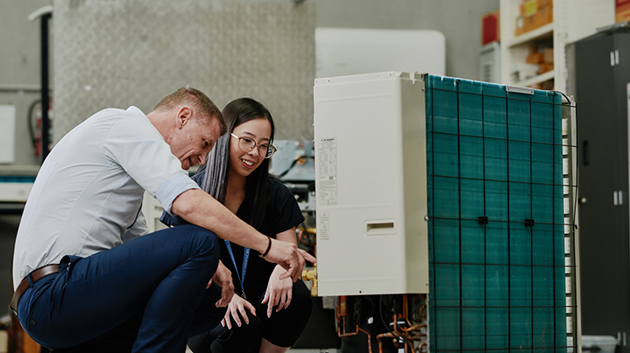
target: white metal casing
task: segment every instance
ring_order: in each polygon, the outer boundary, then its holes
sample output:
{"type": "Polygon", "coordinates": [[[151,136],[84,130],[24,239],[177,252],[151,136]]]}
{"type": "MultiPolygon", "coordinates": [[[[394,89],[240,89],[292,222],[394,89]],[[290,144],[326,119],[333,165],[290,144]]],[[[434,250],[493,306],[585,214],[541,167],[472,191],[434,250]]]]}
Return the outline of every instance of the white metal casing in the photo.
{"type": "Polygon", "coordinates": [[[398,72],[386,72],[373,74],[316,79],[314,89],[315,114],[314,123],[316,173],[318,288],[320,296],[335,295],[428,293],[428,242],[427,231],[426,134],[424,84],[421,75],[398,72]]]}

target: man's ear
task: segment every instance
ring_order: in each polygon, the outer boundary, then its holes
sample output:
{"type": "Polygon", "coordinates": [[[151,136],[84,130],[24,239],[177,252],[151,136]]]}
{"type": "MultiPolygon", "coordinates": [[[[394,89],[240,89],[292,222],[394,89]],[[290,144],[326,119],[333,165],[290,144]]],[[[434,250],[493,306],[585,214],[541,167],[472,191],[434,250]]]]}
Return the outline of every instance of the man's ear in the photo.
{"type": "Polygon", "coordinates": [[[185,125],[191,120],[193,113],[192,109],[186,106],[182,106],[178,112],[177,115],[177,127],[181,129],[185,125]]]}

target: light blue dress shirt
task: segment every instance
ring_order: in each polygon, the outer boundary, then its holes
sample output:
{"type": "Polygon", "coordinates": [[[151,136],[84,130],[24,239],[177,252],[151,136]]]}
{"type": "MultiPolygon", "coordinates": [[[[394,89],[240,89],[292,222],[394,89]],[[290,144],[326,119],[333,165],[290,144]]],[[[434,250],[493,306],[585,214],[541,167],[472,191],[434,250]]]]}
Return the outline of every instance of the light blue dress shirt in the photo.
{"type": "Polygon", "coordinates": [[[147,232],[146,222],[140,210],[144,191],[157,198],[166,211],[170,213],[174,199],[184,191],[198,187],[181,167],[181,163],[172,153],[168,144],[142,111],[134,106],[126,110],[106,109],[95,114],[72,130],[55,145],[39,172],[26,204],[18,231],[14,252],[13,273],[14,289],[31,271],[48,264],[57,264],[66,254],[86,257],[95,253],[112,248],[147,232]]]}

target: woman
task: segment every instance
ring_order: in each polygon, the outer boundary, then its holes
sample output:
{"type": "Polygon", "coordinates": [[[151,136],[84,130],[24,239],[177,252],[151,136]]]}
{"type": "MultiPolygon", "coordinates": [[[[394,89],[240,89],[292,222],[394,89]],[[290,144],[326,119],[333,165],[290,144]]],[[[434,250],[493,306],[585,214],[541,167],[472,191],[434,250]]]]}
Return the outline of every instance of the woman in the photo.
{"type": "MultiPolygon", "coordinates": [[[[224,108],[223,113],[229,132],[218,139],[205,167],[200,169],[193,178],[200,186],[238,216],[262,233],[279,240],[297,243],[295,229],[304,219],[292,194],[283,184],[268,176],[269,159],[275,152],[273,145],[274,125],[270,112],[260,103],[250,98],[241,98],[231,102],[224,108]]],[[[309,291],[301,280],[295,283],[289,278],[280,280],[279,276],[286,271],[279,266],[269,263],[246,248],[227,242],[222,245],[221,260],[231,272],[235,288],[235,294],[220,325],[208,332],[190,339],[189,346],[195,353],[212,352],[285,352],[298,338],[305,327],[310,315],[312,303],[309,291]]],[[[182,219],[164,213],[161,219],[167,226],[185,223],[182,219]]]]}

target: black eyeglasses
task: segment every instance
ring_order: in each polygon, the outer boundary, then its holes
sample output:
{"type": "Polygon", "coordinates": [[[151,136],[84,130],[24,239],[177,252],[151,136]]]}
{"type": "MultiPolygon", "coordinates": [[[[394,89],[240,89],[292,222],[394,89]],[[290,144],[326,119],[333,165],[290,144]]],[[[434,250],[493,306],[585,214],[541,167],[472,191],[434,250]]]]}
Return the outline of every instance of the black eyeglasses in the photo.
{"type": "Polygon", "coordinates": [[[257,146],[257,151],[260,156],[264,158],[269,158],[277,151],[276,147],[270,144],[262,143],[264,144],[259,144],[251,138],[247,137],[239,137],[232,133],[231,132],[231,136],[239,140],[238,145],[241,150],[245,152],[249,152],[257,146]]]}

